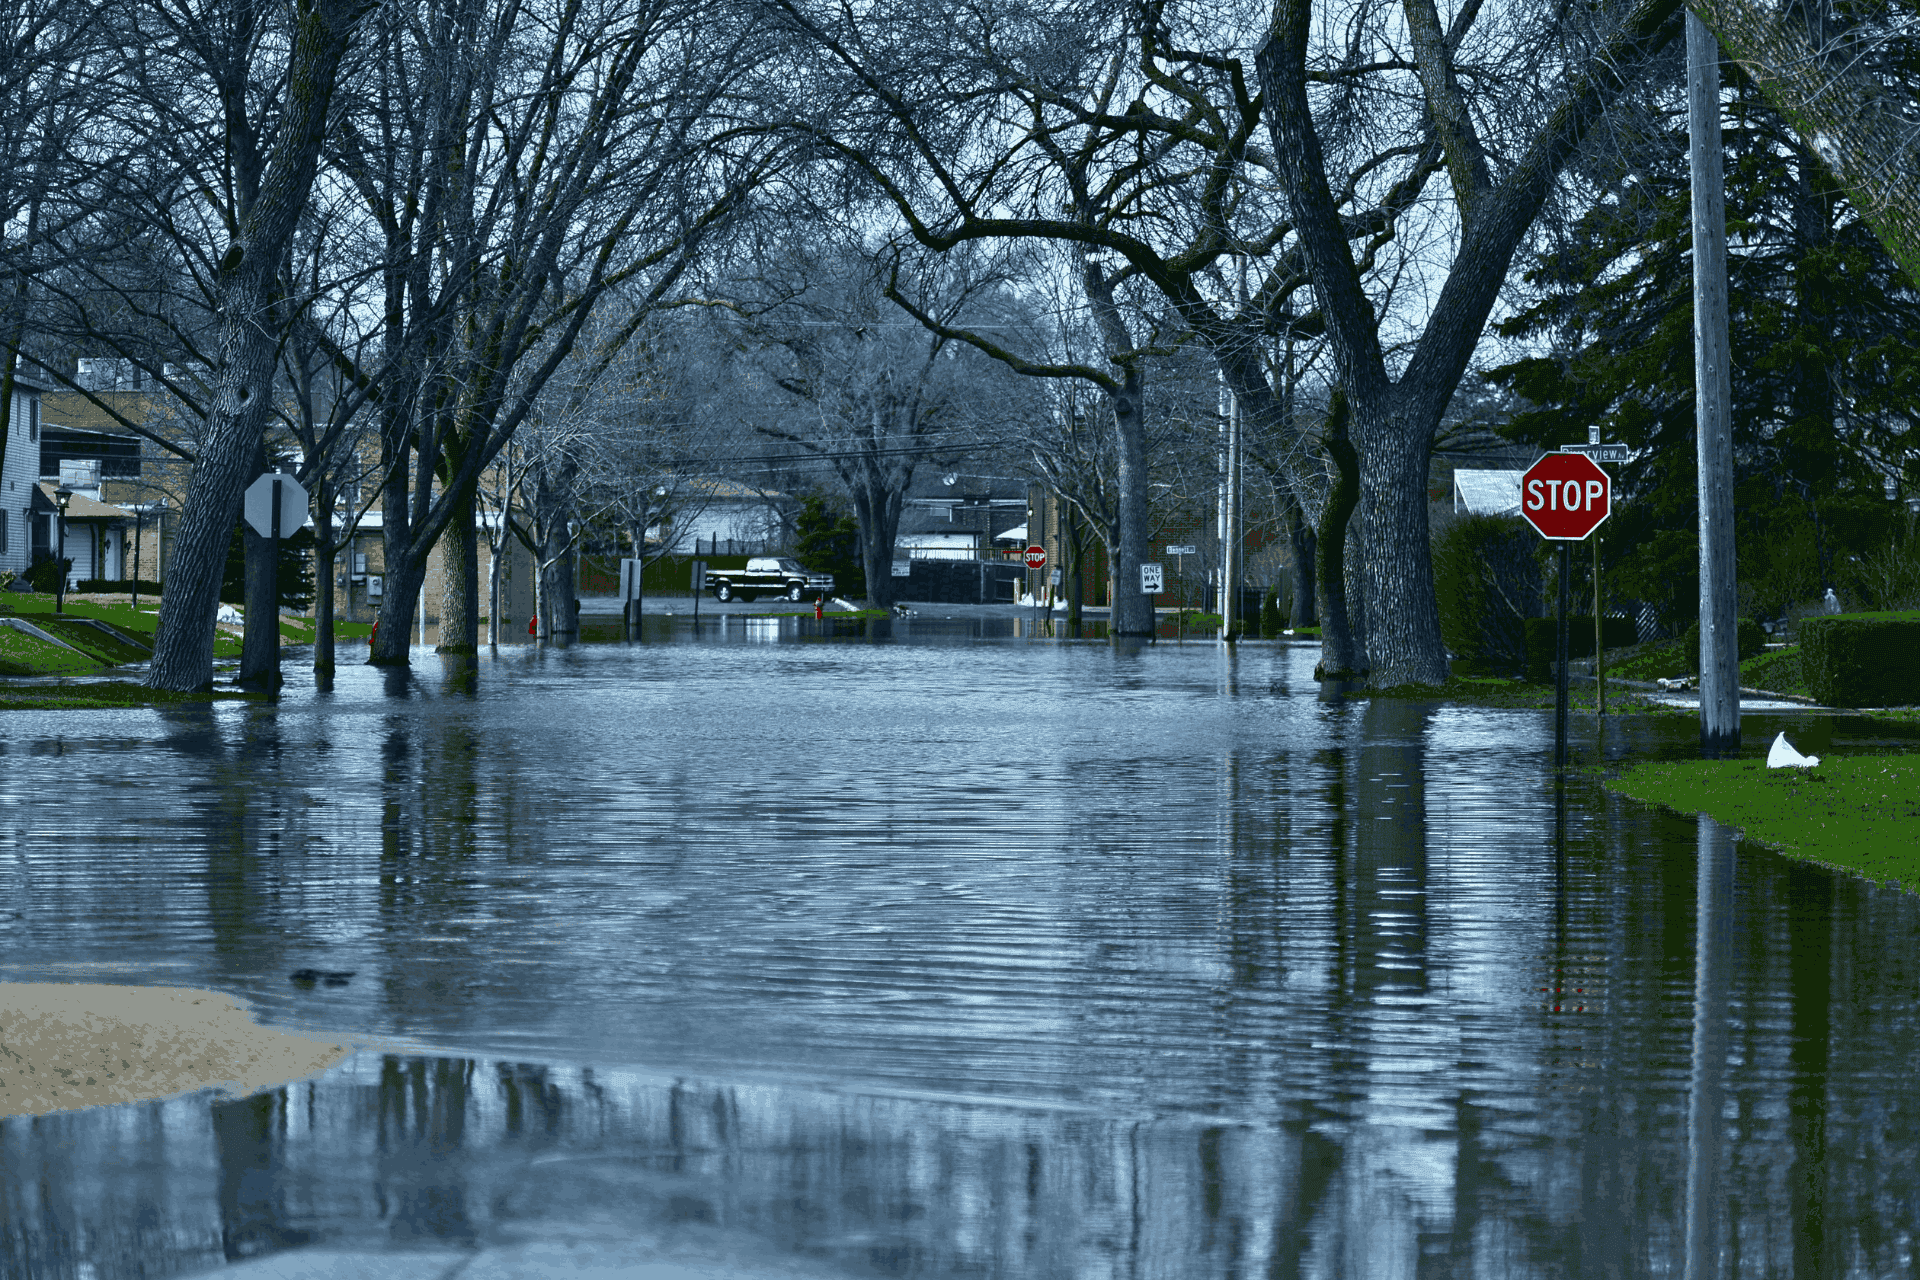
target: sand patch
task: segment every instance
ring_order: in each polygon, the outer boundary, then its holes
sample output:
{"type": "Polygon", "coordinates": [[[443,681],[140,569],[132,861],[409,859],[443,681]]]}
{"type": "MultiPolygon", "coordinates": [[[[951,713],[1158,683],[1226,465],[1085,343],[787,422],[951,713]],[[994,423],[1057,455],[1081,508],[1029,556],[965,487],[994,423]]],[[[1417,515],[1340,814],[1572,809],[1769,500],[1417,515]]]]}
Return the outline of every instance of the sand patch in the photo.
{"type": "Polygon", "coordinates": [[[0,982],[0,1116],[33,1115],[92,1106],[166,1098],[212,1086],[240,1096],[319,1072],[347,1056],[350,1046],[325,1042],[254,1023],[236,998],[211,990],[90,984],[0,982]]]}

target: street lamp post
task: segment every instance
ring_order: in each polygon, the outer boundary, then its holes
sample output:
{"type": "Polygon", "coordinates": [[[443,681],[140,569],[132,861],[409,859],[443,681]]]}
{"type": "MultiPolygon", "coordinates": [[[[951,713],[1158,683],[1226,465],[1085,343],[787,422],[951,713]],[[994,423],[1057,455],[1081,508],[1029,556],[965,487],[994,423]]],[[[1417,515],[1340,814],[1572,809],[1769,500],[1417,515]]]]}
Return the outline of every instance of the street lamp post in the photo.
{"type": "Polygon", "coordinates": [[[63,484],[56,490],[55,495],[58,510],[57,521],[56,576],[56,613],[63,613],[64,593],[67,575],[64,548],[66,515],[74,492],[63,484]]]}

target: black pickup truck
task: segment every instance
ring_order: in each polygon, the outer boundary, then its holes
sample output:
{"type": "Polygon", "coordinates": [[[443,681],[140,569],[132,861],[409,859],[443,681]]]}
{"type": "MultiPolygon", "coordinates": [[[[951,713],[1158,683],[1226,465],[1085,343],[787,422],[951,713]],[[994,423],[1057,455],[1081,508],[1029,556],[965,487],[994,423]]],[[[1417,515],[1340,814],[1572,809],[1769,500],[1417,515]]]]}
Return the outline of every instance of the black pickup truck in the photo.
{"type": "Polygon", "coordinates": [[[782,595],[795,602],[817,595],[830,595],[835,588],[832,575],[810,573],[791,557],[757,557],[749,559],[744,570],[708,570],[705,583],[719,601],[751,601],[760,595],[782,595]]]}

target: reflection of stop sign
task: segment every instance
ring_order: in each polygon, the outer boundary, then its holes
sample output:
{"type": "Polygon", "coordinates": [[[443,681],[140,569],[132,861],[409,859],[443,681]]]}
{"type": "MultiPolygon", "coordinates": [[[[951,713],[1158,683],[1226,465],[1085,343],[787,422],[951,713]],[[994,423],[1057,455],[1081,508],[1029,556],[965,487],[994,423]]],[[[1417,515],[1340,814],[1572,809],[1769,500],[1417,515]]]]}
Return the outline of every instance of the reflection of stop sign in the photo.
{"type": "Polygon", "coordinates": [[[1037,545],[1031,545],[1025,550],[1024,557],[1025,563],[1028,568],[1037,570],[1045,567],[1047,560],[1047,553],[1043,546],[1037,545]]]}
{"type": "Polygon", "coordinates": [[[1545,538],[1555,540],[1584,540],[1610,515],[1611,488],[1609,475],[1583,453],[1555,453],[1546,455],[1523,474],[1521,513],[1545,538]]]}

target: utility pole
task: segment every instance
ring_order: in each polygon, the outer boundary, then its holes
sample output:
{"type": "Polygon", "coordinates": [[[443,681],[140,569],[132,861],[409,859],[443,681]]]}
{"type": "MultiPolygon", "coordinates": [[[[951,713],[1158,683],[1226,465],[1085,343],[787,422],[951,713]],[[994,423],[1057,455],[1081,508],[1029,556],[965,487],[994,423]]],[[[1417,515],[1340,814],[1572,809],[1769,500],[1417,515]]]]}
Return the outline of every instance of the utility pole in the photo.
{"type": "Polygon", "coordinates": [[[1719,92],[1719,48],[1716,38],[1691,10],[1686,16],[1694,288],[1699,549],[1699,678],[1701,746],[1705,756],[1729,755],[1739,747],[1740,725],[1735,576],[1726,244],[1719,92]]]}
{"type": "Polygon", "coordinates": [[[1239,539],[1240,511],[1240,411],[1237,396],[1225,386],[1223,378],[1221,390],[1222,429],[1221,472],[1218,523],[1220,541],[1219,574],[1221,624],[1220,639],[1227,644],[1238,640],[1239,624],[1237,607],[1240,590],[1239,539]]]}

